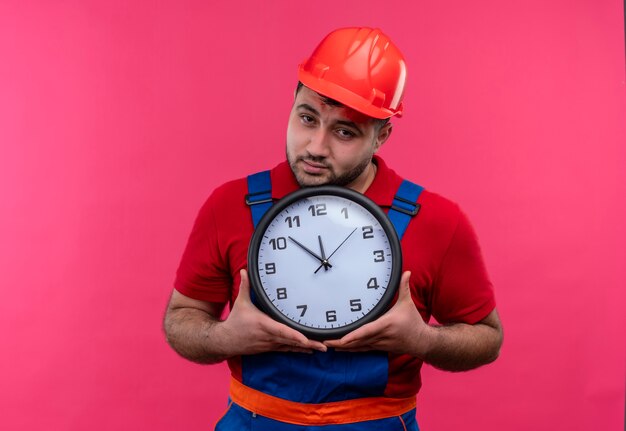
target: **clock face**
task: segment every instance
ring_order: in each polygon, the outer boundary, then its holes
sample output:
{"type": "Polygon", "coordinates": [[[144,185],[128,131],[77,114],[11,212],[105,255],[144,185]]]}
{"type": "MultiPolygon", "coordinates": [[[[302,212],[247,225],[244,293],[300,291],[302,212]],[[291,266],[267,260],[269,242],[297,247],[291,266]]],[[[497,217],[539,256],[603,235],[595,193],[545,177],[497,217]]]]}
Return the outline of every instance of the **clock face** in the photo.
{"type": "Polygon", "coordinates": [[[258,303],[271,316],[315,339],[328,339],[337,338],[376,318],[386,310],[396,291],[401,271],[401,249],[395,230],[382,210],[369,199],[349,189],[332,186],[324,186],[299,190],[279,201],[265,214],[254,233],[249,250],[249,267],[251,283],[258,303]]]}

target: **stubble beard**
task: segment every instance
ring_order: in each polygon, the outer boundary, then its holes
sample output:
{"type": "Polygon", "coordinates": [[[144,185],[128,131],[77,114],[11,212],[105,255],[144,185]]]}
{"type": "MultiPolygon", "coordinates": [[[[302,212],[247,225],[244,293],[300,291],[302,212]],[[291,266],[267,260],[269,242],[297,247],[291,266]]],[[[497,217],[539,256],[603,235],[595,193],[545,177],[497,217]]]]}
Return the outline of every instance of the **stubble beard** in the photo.
{"type": "Polygon", "coordinates": [[[300,156],[295,158],[291,157],[287,150],[286,155],[292,171],[300,187],[309,187],[325,185],[347,186],[356,180],[365,170],[371,162],[371,158],[364,158],[355,166],[349,170],[337,176],[337,174],[332,166],[328,164],[324,158],[310,156],[306,157],[300,156]],[[305,160],[326,166],[327,171],[327,175],[317,175],[309,174],[303,171],[299,164],[305,160]]]}

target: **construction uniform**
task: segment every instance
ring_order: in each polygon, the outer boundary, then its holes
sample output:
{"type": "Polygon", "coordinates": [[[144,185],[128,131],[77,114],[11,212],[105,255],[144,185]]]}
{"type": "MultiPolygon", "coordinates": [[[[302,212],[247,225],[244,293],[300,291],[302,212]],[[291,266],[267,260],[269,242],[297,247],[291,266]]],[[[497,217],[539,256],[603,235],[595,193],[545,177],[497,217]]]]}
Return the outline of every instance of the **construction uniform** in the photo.
{"type": "MultiPolygon", "coordinates": [[[[423,361],[413,357],[382,352],[339,352],[331,350],[311,353],[274,352],[230,358],[228,363],[232,376],[228,409],[217,425],[216,430],[244,429],[273,430],[313,430],[323,426],[323,431],[371,430],[418,430],[415,415],[415,396],[421,387],[420,370],[423,361]]],[[[412,298],[423,319],[427,322],[433,317],[441,324],[463,323],[474,324],[485,318],[495,307],[494,295],[473,229],[457,205],[438,195],[425,190],[418,196],[419,212],[410,222],[402,237],[403,271],[411,271],[410,285],[412,298]]],[[[199,212],[178,270],[174,288],[184,295],[199,300],[218,303],[233,303],[237,295],[240,282],[239,270],[247,266],[248,245],[254,229],[251,212],[245,198],[248,193],[247,179],[243,178],[223,184],[213,192],[199,212]]],[[[374,162],[378,166],[376,177],[365,194],[385,210],[389,210],[403,179],[387,166],[380,157],[374,156],[374,162]]],[[[283,162],[271,170],[271,197],[275,201],[298,189],[298,184],[287,162],[283,162]]]]}

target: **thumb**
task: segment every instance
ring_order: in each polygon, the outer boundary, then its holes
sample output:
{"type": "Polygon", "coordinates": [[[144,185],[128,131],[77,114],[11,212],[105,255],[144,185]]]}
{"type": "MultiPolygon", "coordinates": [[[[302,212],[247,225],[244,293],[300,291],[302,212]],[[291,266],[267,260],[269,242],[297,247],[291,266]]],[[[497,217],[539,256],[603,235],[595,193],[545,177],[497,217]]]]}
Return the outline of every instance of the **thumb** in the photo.
{"type": "Polygon", "coordinates": [[[239,287],[239,292],[235,302],[244,302],[251,303],[250,294],[249,280],[247,272],[245,269],[240,269],[240,275],[241,279],[239,287]]]}
{"type": "Polygon", "coordinates": [[[402,275],[399,288],[398,297],[398,302],[408,301],[412,301],[411,297],[410,286],[409,279],[410,281],[411,272],[406,270],[402,275]]]}

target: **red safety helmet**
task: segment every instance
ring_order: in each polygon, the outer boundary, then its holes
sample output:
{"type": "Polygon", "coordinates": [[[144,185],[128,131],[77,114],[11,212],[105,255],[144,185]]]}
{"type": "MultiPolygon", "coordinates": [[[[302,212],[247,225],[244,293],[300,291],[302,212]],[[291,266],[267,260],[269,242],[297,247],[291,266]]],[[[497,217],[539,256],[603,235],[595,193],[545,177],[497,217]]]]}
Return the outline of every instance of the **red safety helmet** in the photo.
{"type": "Polygon", "coordinates": [[[371,117],[382,119],[396,115],[401,117],[403,110],[402,100],[406,78],[406,66],[404,58],[399,50],[381,30],[368,28],[346,28],[333,31],[319,44],[309,59],[300,64],[298,73],[299,81],[309,88],[371,117]]]}

